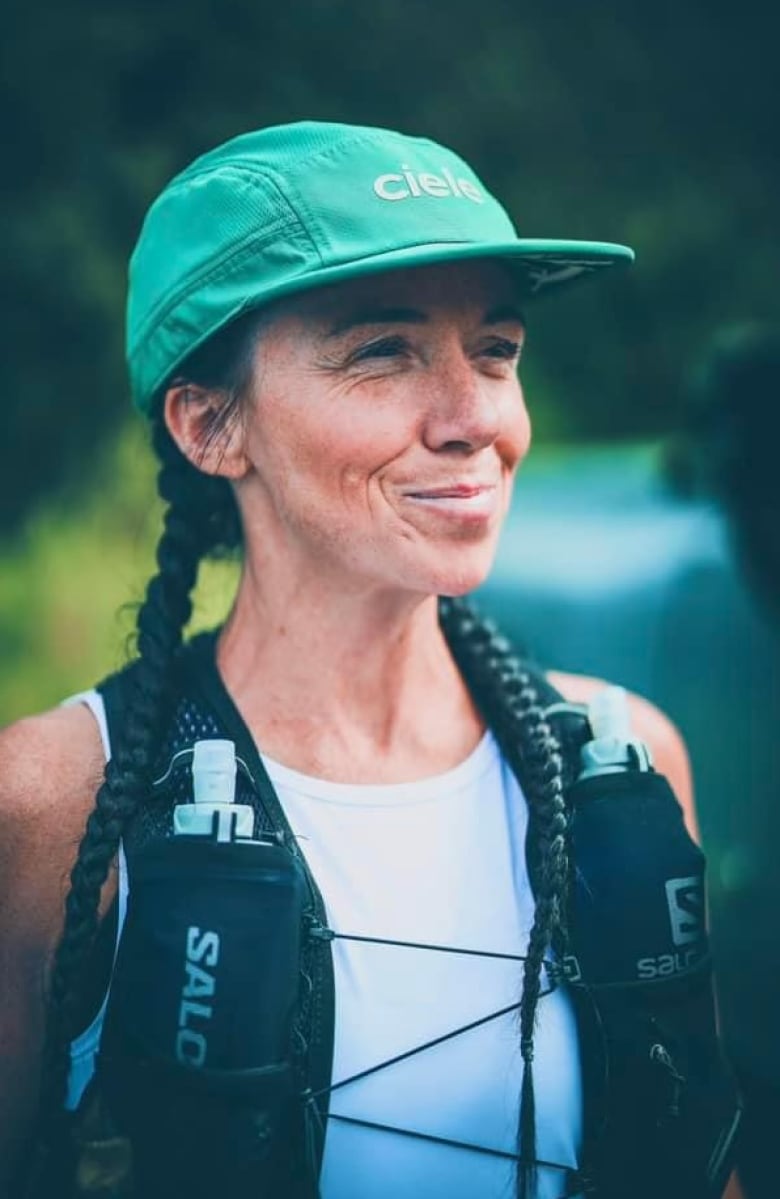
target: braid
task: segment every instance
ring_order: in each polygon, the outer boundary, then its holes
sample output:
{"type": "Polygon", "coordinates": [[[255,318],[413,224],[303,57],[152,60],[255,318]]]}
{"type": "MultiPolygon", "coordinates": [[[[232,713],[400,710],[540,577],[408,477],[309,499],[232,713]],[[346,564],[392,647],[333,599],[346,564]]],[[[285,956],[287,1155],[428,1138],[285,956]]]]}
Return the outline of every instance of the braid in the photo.
{"type": "Polygon", "coordinates": [[[227,481],[206,476],[193,467],[176,448],[161,419],[153,428],[153,443],[161,462],[157,490],[168,504],[157,552],[158,572],[150,581],[136,620],[138,660],[131,674],[131,687],[124,726],[100,787],[70,877],[71,887],[65,903],[65,923],[52,971],[40,1098],[41,1140],[33,1167],[33,1194],[58,1134],[70,1063],[69,1042],[75,1032],[79,993],[78,982],[97,932],[99,897],[125,826],[146,795],[163,725],[173,666],[191,610],[190,593],[195,583],[200,559],[207,550],[234,543],[238,533],[237,511],[227,481]]]}
{"type": "Polygon", "coordinates": [[[534,1029],[544,955],[553,944],[562,949],[565,944],[568,879],[567,831],[568,823],[564,795],[562,750],[546,719],[530,676],[514,656],[508,643],[462,599],[440,600],[440,619],[448,644],[477,704],[495,734],[505,756],[524,787],[529,810],[529,838],[536,907],[524,966],[520,1010],[520,1047],[524,1067],[519,1116],[518,1151],[521,1157],[517,1180],[517,1195],[525,1199],[535,1179],[535,1100],[533,1076],[534,1029]]]}
{"type": "MultiPolygon", "coordinates": [[[[70,1040],[76,1031],[80,976],[97,934],[100,893],[128,822],[144,800],[165,726],[166,709],[172,696],[173,668],[192,609],[190,598],[202,556],[238,548],[242,539],[238,508],[228,479],[203,473],[181,453],[168,432],[160,403],[152,422],[152,441],[160,463],[157,485],[160,496],[167,504],[163,531],[157,549],[157,572],[151,579],[137,617],[137,660],[130,674],[123,729],[112,752],[71,873],[62,936],[55,955],[50,985],[39,1103],[39,1139],[30,1168],[28,1192],[32,1195],[45,1194],[47,1173],[62,1149],[64,1100],[70,1063],[70,1040]]],[[[254,355],[265,316],[252,311],[216,334],[190,355],[169,387],[192,382],[221,396],[221,402],[212,412],[201,434],[204,449],[222,436],[239,413],[252,381],[254,355]]]]}

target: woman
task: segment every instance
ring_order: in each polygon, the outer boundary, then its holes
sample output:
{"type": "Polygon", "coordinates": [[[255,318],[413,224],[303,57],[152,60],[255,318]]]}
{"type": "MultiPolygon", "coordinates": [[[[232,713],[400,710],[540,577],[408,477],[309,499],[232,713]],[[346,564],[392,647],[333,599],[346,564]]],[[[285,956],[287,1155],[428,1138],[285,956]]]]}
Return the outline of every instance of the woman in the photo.
{"type": "MultiPolygon", "coordinates": [[[[582,1193],[582,1040],[567,987],[551,985],[543,964],[563,942],[568,876],[565,802],[560,754],[531,678],[487,628],[456,600],[482,582],[490,567],[517,468],[528,450],[531,429],[518,377],[526,301],[540,290],[632,258],[624,246],[519,240],[505,213],[466,164],[440,145],[382,130],[311,123],[249,133],[202,157],[172,182],[150,210],[131,264],[127,352],[135,402],[151,419],[167,513],[154,577],[139,615],[139,660],[128,678],[120,718],[102,729],[107,691],[20,723],[4,732],[3,1003],[5,1170],[34,1156],[33,1176],[54,1178],[62,1108],[78,1109],[93,1072],[111,959],[94,932],[118,895],[120,925],[127,879],[120,845],[148,809],[152,780],[196,723],[177,665],[199,559],[218,548],[242,544],[244,568],[229,619],[206,653],[226,719],[260,756],[281,805],[282,836],[301,845],[331,930],[400,944],[334,941],[335,1046],[316,1105],[323,1116],[327,1084],[367,1074],[331,1094],[327,1140],[316,1145],[322,1196],[498,1196],[514,1184],[539,1198],[582,1193]],[[374,1074],[370,1067],[470,1023],[479,1027],[374,1074]],[[488,956],[420,952],[409,942],[475,949],[488,956]],[[28,1152],[37,1104],[37,1156],[28,1152]],[[63,878],[72,870],[63,929],[63,878]]],[[[632,697],[634,727],[671,780],[693,829],[689,778],[680,737],[661,713],[632,697]]],[[[599,683],[561,675],[553,681],[566,698],[587,702],[599,683]]]]}

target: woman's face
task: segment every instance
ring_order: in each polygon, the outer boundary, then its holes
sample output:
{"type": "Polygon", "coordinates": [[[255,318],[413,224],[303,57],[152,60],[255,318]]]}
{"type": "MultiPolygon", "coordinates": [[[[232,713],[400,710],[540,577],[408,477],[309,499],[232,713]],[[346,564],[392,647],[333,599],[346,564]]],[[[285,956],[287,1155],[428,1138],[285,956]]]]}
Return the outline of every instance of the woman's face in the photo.
{"type": "Polygon", "coordinates": [[[530,426],[516,369],[524,331],[512,280],[497,263],[479,262],[405,270],[343,284],[283,303],[263,332],[256,350],[253,387],[244,422],[247,472],[237,486],[247,545],[270,564],[281,554],[303,584],[311,576],[331,578],[346,589],[385,588],[425,594],[462,594],[483,582],[492,561],[501,524],[508,507],[515,469],[529,447],[530,426]]]}

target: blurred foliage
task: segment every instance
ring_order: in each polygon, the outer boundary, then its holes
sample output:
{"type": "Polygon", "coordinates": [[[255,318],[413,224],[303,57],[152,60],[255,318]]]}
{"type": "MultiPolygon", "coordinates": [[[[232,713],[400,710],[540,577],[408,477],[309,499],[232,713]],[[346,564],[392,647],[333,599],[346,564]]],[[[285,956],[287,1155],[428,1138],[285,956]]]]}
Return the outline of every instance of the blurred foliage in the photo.
{"type": "Polygon", "coordinates": [[[199,152],[247,128],[301,118],[342,119],[426,133],[457,148],[506,202],[521,234],[626,241],[638,251],[637,268],[537,305],[530,315],[532,345],[523,376],[539,436],[606,439],[658,434],[678,422],[683,368],[718,325],[740,318],[775,320],[780,257],[773,202],[780,165],[776,150],[778,9],[755,0],[659,0],[655,3],[564,0],[531,8],[514,2],[309,0],[269,6],[244,0],[124,0],[35,4],[6,0],[0,54],[5,140],[0,183],[4,235],[0,257],[0,350],[4,367],[5,435],[0,444],[0,650],[4,668],[0,706],[5,716],[48,702],[117,664],[133,621],[122,605],[138,598],[149,571],[158,522],[150,461],[137,426],[130,423],[121,345],[126,263],[147,205],[167,179],[199,152]]]}
{"type": "MultiPolygon", "coordinates": [[[[154,463],[139,421],[129,424],[90,477],[90,485],[78,502],[41,511],[28,521],[22,535],[0,560],[0,720],[0,724],[54,704],[123,665],[132,654],[136,612],[154,565],[154,550],[161,526],[161,505],[155,498],[154,463]]],[[[235,563],[203,563],[201,568],[191,629],[214,625],[225,615],[238,572],[235,563]]]]}
{"type": "Polygon", "coordinates": [[[0,56],[5,137],[2,173],[5,241],[0,266],[0,344],[4,366],[6,429],[0,457],[0,532],[13,529],[36,501],[79,477],[127,413],[121,334],[126,262],[146,206],[167,178],[197,153],[248,127],[305,117],[345,119],[425,132],[457,147],[507,202],[523,235],[625,240],[639,250],[637,270],[538,306],[530,318],[538,347],[527,381],[547,397],[543,427],[581,437],[655,433],[675,418],[680,365],[715,326],[730,318],[773,316],[780,256],[772,198],[777,180],[775,50],[780,23],[777,6],[747,0],[737,7],[719,0],[657,0],[656,4],[569,0],[527,8],[505,0],[392,1],[312,0],[270,6],[243,0],[118,0],[36,4],[7,0],[0,56]]]}

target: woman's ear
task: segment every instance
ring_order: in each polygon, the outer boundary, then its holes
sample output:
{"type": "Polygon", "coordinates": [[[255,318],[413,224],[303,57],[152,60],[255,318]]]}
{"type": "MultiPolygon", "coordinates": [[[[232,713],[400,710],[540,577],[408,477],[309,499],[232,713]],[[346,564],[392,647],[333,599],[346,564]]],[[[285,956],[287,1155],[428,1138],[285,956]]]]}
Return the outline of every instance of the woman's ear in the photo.
{"type": "Polygon", "coordinates": [[[168,388],[164,400],[164,417],[168,430],[179,449],[189,461],[204,473],[236,480],[244,477],[249,467],[249,461],[243,450],[243,428],[238,405],[231,404],[227,413],[224,393],[189,383],[181,383],[168,388]]]}

